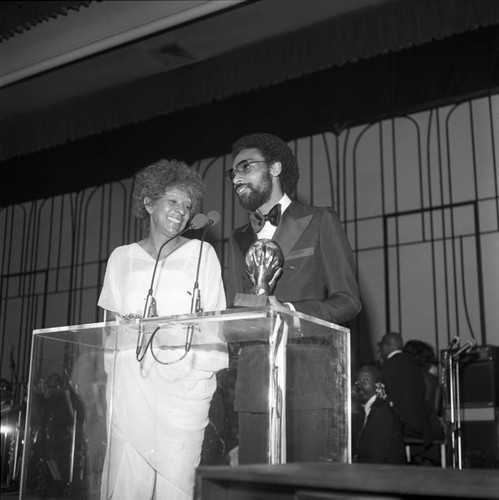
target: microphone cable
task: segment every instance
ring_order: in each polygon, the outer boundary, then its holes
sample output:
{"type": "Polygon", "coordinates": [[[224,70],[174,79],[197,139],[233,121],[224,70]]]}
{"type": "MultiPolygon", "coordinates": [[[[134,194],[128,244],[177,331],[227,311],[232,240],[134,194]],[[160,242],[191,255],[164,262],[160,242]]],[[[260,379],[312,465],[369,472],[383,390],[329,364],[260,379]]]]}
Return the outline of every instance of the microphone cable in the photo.
{"type": "MultiPolygon", "coordinates": [[[[191,308],[190,313],[201,312],[200,301],[199,276],[203,246],[206,234],[209,228],[217,223],[220,217],[217,211],[211,211],[206,215],[207,219],[206,226],[202,234],[200,247],[195,278],[191,301],[191,308]]],[[[189,353],[192,343],[194,330],[194,326],[191,322],[187,328],[185,348],[185,354],[189,353]]]]}
{"type": "MultiPolygon", "coordinates": [[[[200,265],[202,253],[202,248],[208,228],[216,224],[220,217],[217,211],[211,211],[206,215],[202,225],[197,227],[197,229],[204,226],[207,226],[203,232],[201,239],[200,254],[199,252],[193,295],[191,301],[191,314],[195,312],[201,312],[200,304],[199,281],[200,265]]],[[[169,362],[160,360],[154,352],[152,345],[153,339],[160,327],[156,327],[149,339],[144,352],[145,353],[149,347],[153,358],[158,364],[165,365],[171,365],[179,362],[185,358],[190,351],[194,330],[194,326],[191,322],[187,328],[186,342],[183,354],[179,357],[169,362]]]]}
{"type": "MultiPolygon", "coordinates": [[[[179,233],[168,239],[160,246],[156,259],[150,286],[146,299],[143,316],[143,319],[150,317],[157,317],[156,302],[153,296],[153,287],[155,276],[161,253],[166,244],[191,229],[199,229],[205,226],[208,220],[206,215],[200,213],[193,217],[192,221],[181,231],[179,233]]],[[[145,324],[141,321],[139,325],[139,331],[137,339],[136,356],[137,361],[142,361],[148,348],[151,343],[151,339],[147,344],[142,356],[140,356],[143,345],[145,333],[145,324]]],[[[153,336],[156,333],[157,329],[153,332],[153,336]]]]}

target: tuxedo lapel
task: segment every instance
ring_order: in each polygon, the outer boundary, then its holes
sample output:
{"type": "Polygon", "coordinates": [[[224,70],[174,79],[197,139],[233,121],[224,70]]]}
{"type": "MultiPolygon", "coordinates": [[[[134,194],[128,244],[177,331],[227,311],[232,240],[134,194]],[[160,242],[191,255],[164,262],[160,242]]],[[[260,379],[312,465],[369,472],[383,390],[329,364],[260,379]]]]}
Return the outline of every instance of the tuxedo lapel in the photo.
{"type": "Polygon", "coordinates": [[[234,238],[243,256],[243,260],[244,260],[246,253],[253,242],[254,243],[256,240],[256,236],[250,224],[242,228],[241,231],[234,233],[234,238]]]}
{"type": "Polygon", "coordinates": [[[285,260],[291,250],[308,226],[313,218],[313,214],[302,214],[299,209],[299,205],[293,202],[284,213],[283,212],[281,223],[276,230],[273,239],[278,243],[282,250],[285,260]]]}

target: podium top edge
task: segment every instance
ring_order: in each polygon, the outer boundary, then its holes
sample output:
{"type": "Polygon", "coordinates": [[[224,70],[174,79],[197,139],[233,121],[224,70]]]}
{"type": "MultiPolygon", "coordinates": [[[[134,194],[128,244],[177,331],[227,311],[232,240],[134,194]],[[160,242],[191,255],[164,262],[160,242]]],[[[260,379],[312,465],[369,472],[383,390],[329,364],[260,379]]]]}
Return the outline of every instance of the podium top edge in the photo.
{"type": "Polygon", "coordinates": [[[152,323],[156,324],[167,323],[184,323],[204,321],[228,321],[246,318],[251,319],[268,317],[273,314],[282,314],[286,316],[295,317],[337,330],[346,334],[351,331],[347,328],[309,315],[295,311],[285,306],[268,305],[254,308],[245,307],[233,308],[228,308],[224,310],[156,317],[126,321],[120,321],[89,323],[46,328],[33,330],[33,335],[71,330],[75,331],[92,328],[100,328],[116,326],[127,324],[137,324],[142,321],[145,324],[152,323]]]}

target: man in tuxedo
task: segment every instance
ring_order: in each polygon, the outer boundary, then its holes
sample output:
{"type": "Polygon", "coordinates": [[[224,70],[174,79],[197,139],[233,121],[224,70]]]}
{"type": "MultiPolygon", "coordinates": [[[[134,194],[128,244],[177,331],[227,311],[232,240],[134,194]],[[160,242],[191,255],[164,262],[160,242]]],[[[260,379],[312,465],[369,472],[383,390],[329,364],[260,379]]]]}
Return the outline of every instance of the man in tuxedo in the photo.
{"type": "Polygon", "coordinates": [[[381,359],[381,369],[387,394],[392,403],[395,411],[402,421],[402,430],[404,437],[412,437],[421,438],[426,448],[431,444],[432,438],[430,425],[425,406],[425,395],[426,389],[424,379],[420,369],[403,351],[403,337],[398,332],[388,332],[382,338],[379,344],[381,359]]]}
{"type": "MultiPolygon", "coordinates": [[[[227,175],[243,208],[249,211],[251,222],[234,230],[229,241],[226,287],[228,305],[233,304],[237,293],[248,293],[253,285],[246,271],[245,255],[252,243],[261,238],[273,239],[281,247],[284,257],[284,264],[273,293],[278,300],[292,309],[342,326],[354,318],[361,309],[353,255],[344,231],[334,210],[303,205],[293,200],[299,176],[297,161],[288,145],[280,139],[270,134],[256,133],[241,138],[233,144],[232,166],[227,175]]],[[[287,461],[332,460],[330,431],[334,433],[332,399],[331,394],[335,386],[334,376],[335,360],[328,346],[321,342],[308,339],[306,343],[290,340],[287,351],[288,386],[294,389],[287,394],[287,461]]],[[[261,344],[243,346],[238,361],[235,406],[239,416],[239,463],[263,463],[267,461],[266,448],[266,431],[267,421],[266,346],[261,344]]]]}
{"type": "Polygon", "coordinates": [[[405,464],[404,444],[401,429],[401,423],[387,399],[381,373],[377,368],[371,365],[366,365],[359,369],[355,386],[357,395],[364,408],[365,416],[363,426],[358,437],[357,462],[365,463],[405,464]]]}

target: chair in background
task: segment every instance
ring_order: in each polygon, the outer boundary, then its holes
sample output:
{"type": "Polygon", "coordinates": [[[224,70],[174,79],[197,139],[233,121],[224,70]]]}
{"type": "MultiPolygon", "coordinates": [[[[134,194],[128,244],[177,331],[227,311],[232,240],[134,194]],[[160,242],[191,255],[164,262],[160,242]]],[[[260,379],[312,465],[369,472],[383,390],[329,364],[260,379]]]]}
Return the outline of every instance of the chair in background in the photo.
{"type": "MultiPolygon", "coordinates": [[[[411,465],[420,464],[414,460],[414,457],[420,457],[423,455],[419,452],[424,449],[423,440],[420,438],[404,437],[404,443],[406,458],[407,463],[411,465]]],[[[445,438],[433,440],[432,444],[430,448],[435,447],[439,448],[440,465],[442,469],[447,467],[447,446],[445,438]]]]}

